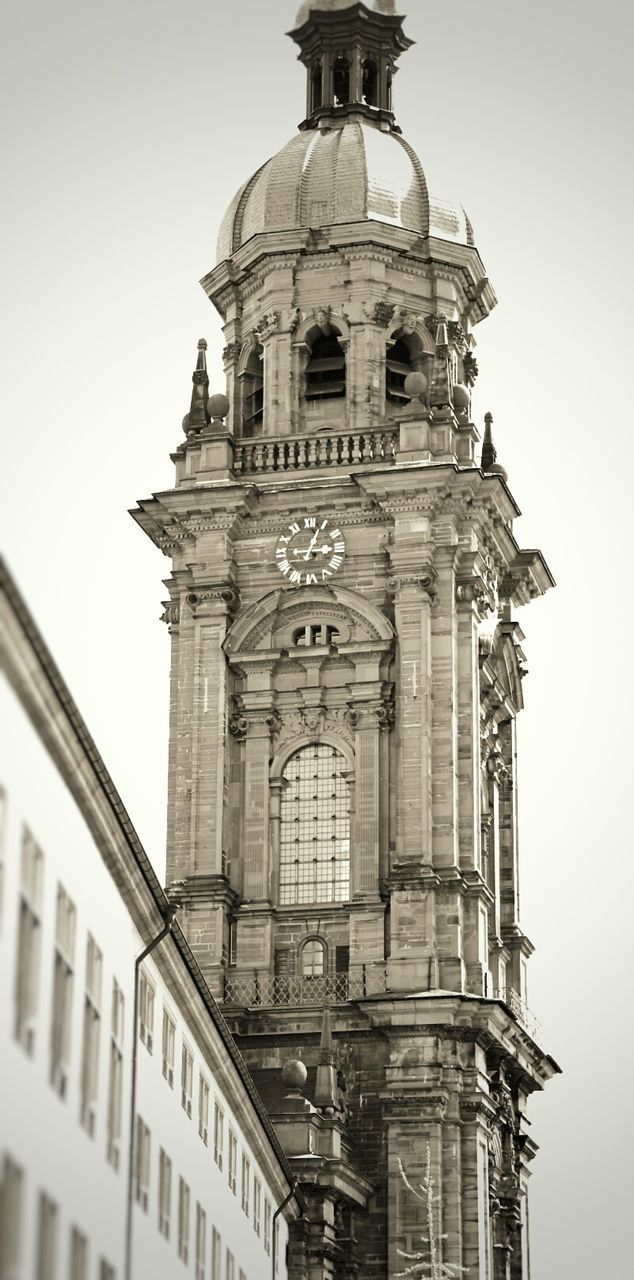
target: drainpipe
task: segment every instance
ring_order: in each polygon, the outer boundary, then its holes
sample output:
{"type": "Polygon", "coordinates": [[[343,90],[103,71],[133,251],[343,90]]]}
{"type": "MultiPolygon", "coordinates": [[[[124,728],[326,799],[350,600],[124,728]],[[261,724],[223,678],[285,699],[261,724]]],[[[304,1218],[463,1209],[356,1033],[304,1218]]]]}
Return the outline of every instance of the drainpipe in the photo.
{"type": "Polygon", "coordinates": [[[275,1280],[277,1259],[276,1254],[276,1221],[278,1217],[292,1198],[297,1190],[298,1183],[297,1179],[294,1179],[288,1194],[275,1211],[272,1218],[272,1280],[275,1280]]]}
{"type": "Polygon", "coordinates": [[[178,906],[171,903],[166,906],[164,927],[136,958],[134,972],[133,1033],[131,1072],[130,1132],[129,1139],[125,1250],[125,1263],[124,1272],[125,1280],[131,1280],[132,1256],[134,1155],[134,1140],[136,1109],[137,1058],[138,1036],[138,1013],[139,967],[171,931],[178,906]]]}

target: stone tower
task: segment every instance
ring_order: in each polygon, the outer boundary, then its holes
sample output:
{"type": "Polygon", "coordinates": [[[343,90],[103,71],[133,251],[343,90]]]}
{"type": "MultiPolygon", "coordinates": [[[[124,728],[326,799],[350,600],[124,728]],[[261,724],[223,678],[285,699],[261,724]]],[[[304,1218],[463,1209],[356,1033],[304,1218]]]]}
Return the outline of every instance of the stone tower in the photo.
{"type": "Polygon", "coordinates": [[[528,1280],[526,1188],[535,1147],[525,1120],[527,1098],[557,1071],[526,1008],[526,965],[532,946],[520,927],[514,725],[522,706],[523,636],[512,612],[553,585],[541,553],[519,549],[512,528],[518,510],[496,457],[488,414],[482,448],[469,410],[476,371],[474,328],[496,304],[464,210],[429,194],[422,165],[395,122],[391,87],[398,57],[410,44],[392,1],[315,0],[302,6],[292,35],[307,73],[307,114],[294,138],[245,183],[226,210],[215,267],[201,282],[224,322],[227,395],[210,395],[202,340],[172,489],[141,503],[134,517],[173,563],[165,612],[172,643],[167,881],[179,883],[188,940],[234,1031],[302,1184],[309,1209],[291,1247],[293,1280],[384,1279],[410,1266],[401,1252],[423,1255],[422,1275],[528,1280]]]}

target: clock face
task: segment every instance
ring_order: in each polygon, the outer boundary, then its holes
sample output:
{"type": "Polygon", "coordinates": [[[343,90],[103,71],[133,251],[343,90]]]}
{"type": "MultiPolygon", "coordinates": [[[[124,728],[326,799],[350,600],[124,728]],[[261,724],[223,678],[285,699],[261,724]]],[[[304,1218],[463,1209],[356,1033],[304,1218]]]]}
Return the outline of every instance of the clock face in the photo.
{"type": "Polygon", "coordinates": [[[345,552],[345,542],[341,530],[335,526],[331,527],[329,519],[313,516],[302,516],[290,524],[280,536],[276,547],[276,562],[281,573],[294,585],[318,585],[329,580],[341,566],[345,552]]]}

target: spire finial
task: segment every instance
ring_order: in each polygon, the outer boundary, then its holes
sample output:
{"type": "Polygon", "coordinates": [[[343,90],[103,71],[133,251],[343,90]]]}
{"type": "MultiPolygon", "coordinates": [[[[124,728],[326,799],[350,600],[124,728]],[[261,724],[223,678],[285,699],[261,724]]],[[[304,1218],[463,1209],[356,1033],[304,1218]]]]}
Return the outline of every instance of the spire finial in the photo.
{"type": "Polygon", "coordinates": [[[184,420],[183,427],[187,434],[200,432],[210,421],[207,406],[209,383],[206,360],[207,341],[202,337],[198,342],[196,367],[192,376],[192,390],[190,411],[184,420]]]}
{"type": "Polygon", "coordinates": [[[506,470],[496,461],[497,457],[497,451],[493,442],[492,431],[493,416],[491,412],[487,412],[484,418],[485,426],[484,430],[481,460],[481,467],[482,471],[491,474],[499,474],[505,481],[508,478],[506,470]]]}
{"type": "Polygon", "coordinates": [[[329,1008],[326,1004],[323,1010],[318,1063],[315,1090],[314,1103],[315,1107],[328,1114],[332,1114],[340,1109],[337,1087],[337,1083],[329,1008]]]}

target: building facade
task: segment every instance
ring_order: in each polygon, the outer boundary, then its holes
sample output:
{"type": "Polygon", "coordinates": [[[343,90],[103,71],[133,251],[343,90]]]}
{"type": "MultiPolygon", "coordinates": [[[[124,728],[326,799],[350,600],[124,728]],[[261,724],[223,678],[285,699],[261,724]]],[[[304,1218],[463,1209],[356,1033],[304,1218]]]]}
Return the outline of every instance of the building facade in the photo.
{"type": "Polygon", "coordinates": [[[0,1099],[0,1277],[4,1280],[166,1280],[182,1271],[202,1280],[257,1280],[286,1274],[287,1219],[299,1212],[288,1166],[231,1037],[207,989],[103,763],[8,572],[0,565],[0,1014],[3,1086],[0,1099]],[[137,959],[159,938],[140,965],[137,959]]]}
{"type": "Polygon", "coordinates": [[[553,585],[541,552],[519,548],[512,527],[519,512],[493,445],[490,414],[481,440],[470,411],[477,370],[474,330],[496,303],[463,208],[429,194],[422,165],[395,122],[391,87],[398,57],[411,44],[392,1],[315,0],[302,6],[292,35],[307,73],[306,117],[289,143],[249,178],[230,204],[219,234],[217,264],[201,283],[223,320],[227,395],[209,395],[204,340],[200,344],[173,488],[139,504],[134,518],[173,563],[165,611],[172,647],[167,882],[179,882],[186,935],[208,983],[220,1001],[301,1182],[309,1213],[291,1231],[291,1275],[300,1278],[412,1275],[528,1280],[527,1185],[535,1146],[526,1118],[527,1100],[559,1069],[543,1048],[527,1003],[528,941],[519,916],[515,724],[522,707],[523,635],[513,613],[553,585]]]}

